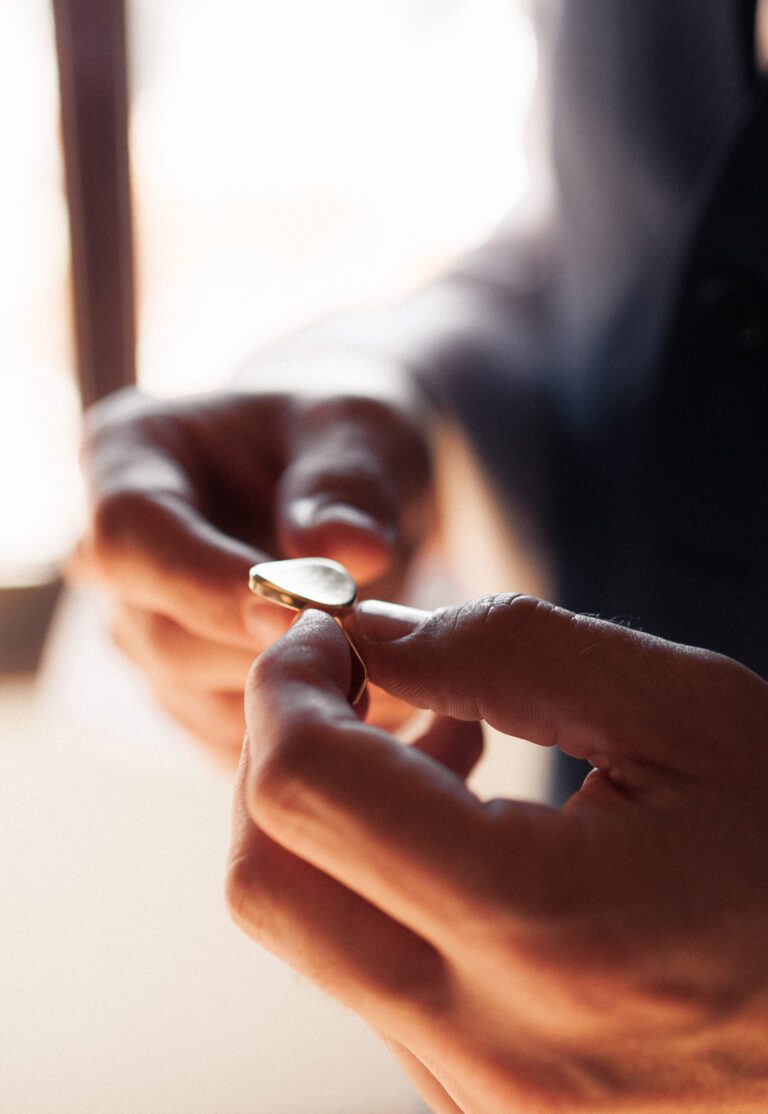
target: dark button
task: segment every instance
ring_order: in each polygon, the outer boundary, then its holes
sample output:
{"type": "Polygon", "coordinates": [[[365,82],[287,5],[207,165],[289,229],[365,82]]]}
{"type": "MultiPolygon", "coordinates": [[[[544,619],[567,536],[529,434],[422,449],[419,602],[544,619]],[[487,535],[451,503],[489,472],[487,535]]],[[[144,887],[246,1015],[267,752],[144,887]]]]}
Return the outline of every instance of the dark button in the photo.
{"type": "Polygon", "coordinates": [[[701,279],[695,291],[695,299],[701,339],[707,346],[713,346],[718,355],[735,357],[750,361],[768,351],[768,294],[759,280],[749,273],[729,270],[723,270],[711,273],[701,279]]]}

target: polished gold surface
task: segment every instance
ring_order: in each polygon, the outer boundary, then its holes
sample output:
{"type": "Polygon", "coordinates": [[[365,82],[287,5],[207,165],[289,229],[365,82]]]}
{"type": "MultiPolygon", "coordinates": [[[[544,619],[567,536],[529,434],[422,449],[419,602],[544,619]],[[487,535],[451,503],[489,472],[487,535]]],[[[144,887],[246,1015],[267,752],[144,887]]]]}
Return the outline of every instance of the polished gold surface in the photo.
{"type": "Polygon", "coordinates": [[[348,613],[355,601],[357,592],[355,581],[343,565],[329,559],[317,557],[264,562],[254,565],[249,572],[249,586],[252,591],[269,601],[296,611],[312,608],[323,610],[334,618],[345,635],[352,654],[352,678],[349,696],[350,701],[354,706],[360,701],[367,686],[367,669],[359,652],[342,623],[343,616],[348,613]]]}
{"type": "Polygon", "coordinates": [[[351,608],[356,598],[356,583],[344,566],[331,559],[319,558],[301,558],[258,563],[250,569],[249,584],[251,590],[271,601],[295,610],[312,607],[327,611],[335,616],[351,608]]]}

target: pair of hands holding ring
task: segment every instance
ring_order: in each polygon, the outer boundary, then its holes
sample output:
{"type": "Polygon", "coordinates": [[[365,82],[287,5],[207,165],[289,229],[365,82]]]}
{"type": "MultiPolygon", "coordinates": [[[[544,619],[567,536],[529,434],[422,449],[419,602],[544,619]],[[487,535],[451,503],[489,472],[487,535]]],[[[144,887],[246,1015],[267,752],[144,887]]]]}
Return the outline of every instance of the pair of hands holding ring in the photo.
{"type": "Polygon", "coordinates": [[[225,761],[241,750],[244,685],[246,733],[239,769],[227,893],[233,916],[248,934],[365,1018],[382,1035],[435,1111],[493,1114],[510,1111],[765,1111],[768,1107],[768,746],[768,685],[747,669],[719,655],[666,642],[526,597],[501,595],[429,614],[365,599],[343,621],[367,666],[378,704],[366,722],[348,700],[353,666],[348,642],[332,616],[309,609],[294,623],[279,609],[255,603],[246,586],[247,568],[275,552],[291,558],[318,552],[346,564],[372,595],[390,599],[414,538],[404,526],[428,487],[427,459],[416,425],[402,409],[358,399],[314,404],[245,392],[165,405],[126,395],[91,418],[85,457],[94,496],[93,527],[75,564],[108,585],[116,601],[115,638],[142,667],[161,702],[225,761]],[[482,751],[481,719],[505,733],[588,760],[595,769],[562,810],[510,800],[481,801],[465,783],[482,751]],[[436,716],[426,735],[407,747],[389,733],[405,707],[429,708],[436,716]],[[243,536],[242,522],[259,524],[260,533],[243,536]]]}

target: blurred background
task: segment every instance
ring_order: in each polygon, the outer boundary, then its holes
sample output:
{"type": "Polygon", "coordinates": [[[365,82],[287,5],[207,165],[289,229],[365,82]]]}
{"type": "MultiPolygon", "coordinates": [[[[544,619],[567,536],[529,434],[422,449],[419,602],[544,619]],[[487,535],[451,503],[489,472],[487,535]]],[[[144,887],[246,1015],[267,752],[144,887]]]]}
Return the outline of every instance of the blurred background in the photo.
{"type": "MultiPolygon", "coordinates": [[[[113,70],[121,57],[119,0],[0,0],[0,132],[3,136],[0,215],[0,754],[4,805],[0,814],[0,987],[0,1108],[16,1114],[108,1112],[398,1114],[416,1109],[408,1087],[366,1029],[239,936],[227,919],[221,892],[231,786],[227,777],[199,763],[181,733],[152,708],[137,675],[110,649],[97,604],[58,594],[58,574],[83,520],[77,452],[84,353],[72,323],[73,288],[83,297],[82,267],[74,287],[66,183],[69,187],[75,250],[94,213],[128,211],[101,147],[89,147],[93,117],[77,113],[78,67],[113,70]],[[72,174],[95,151],[84,179],[72,174]],[[71,156],[66,176],[62,135],[71,156]]],[[[165,395],[216,387],[256,348],[320,316],[404,296],[485,235],[527,192],[523,136],[536,74],[535,42],[520,0],[134,0],[125,6],[128,146],[131,158],[137,378],[147,390],[165,395]]],[[[90,325],[93,336],[108,325],[109,305],[90,325]]],[[[113,353],[115,374],[128,367],[124,353],[113,353]]],[[[124,340],[132,341],[134,322],[123,320],[124,340]]]]}

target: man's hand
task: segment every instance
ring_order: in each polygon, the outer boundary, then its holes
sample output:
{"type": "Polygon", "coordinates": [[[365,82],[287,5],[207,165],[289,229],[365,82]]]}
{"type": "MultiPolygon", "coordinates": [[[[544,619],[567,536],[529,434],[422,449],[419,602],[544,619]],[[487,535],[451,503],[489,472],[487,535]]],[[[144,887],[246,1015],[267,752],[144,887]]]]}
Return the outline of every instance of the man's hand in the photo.
{"type": "Polygon", "coordinates": [[[228,890],[231,912],[245,931],[369,1021],[384,1036],[435,1110],[495,1114],[510,1112],[766,1111],[768,1097],[768,684],[731,660],[572,614],[527,597],[497,596],[429,615],[369,602],[359,606],[349,625],[375,681],[409,702],[445,716],[412,748],[359,720],[346,701],[350,652],[333,620],[310,612],[255,663],[246,696],[247,733],[237,794],[228,890]],[[478,722],[482,717],[503,731],[590,761],[596,769],[562,811],[509,800],[481,802],[462,781],[478,756],[478,722]]]}
{"type": "MultiPolygon", "coordinates": [[[[424,525],[428,472],[427,450],[415,421],[395,404],[354,396],[311,401],[294,396],[230,392],[166,402],[152,401],[133,391],[116,395],[90,412],[83,459],[92,502],[91,528],[74,562],[75,573],[102,581],[115,602],[114,638],[145,672],[160,703],[225,761],[236,763],[244,731],[242,696],[252,659],[289,626],[290,617],[284,610],[260,602],[247,590],[248,568],[257,560],[321,554],[344,562],[361,585],[396,594],[410,555],[424,525]]],[[[379,720],[387,725],[402,715],[392,699],[373,698],[379,720]]]]}

